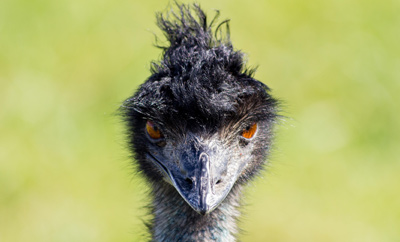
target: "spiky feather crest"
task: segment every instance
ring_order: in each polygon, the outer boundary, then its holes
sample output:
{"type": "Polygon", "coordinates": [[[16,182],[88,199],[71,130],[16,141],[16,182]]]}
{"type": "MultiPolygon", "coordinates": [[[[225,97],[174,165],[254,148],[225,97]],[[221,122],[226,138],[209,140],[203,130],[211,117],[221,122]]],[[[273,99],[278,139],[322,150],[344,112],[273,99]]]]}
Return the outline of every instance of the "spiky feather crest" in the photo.
{"type": "Polygon", "coordinates": [[[180,115],[181,120],[198,120],[195,125],[202,124],[214,130],[220,128],[221,120],[228,119],[238,119],[241,113],[245,113],[249,109],[263,109],[252,113],[255,117],[258,113],[275,115],[276,101],[269,96],[267,86],[252,77],[253,70],[246,69],[242,53],[233,49],[229,36],[229,27],[226,27],[226,32],[223,31],[223,26],[229,26],[229,22],[225,20],[217,25],[218,12],[209,24],[205,14],[198,5],[189,6],[185,5],[178,5],[179,13],[171,12],[167,14],[158,13],[157,22],[169,42],[168,46],[163,47],[163,57],[161,61],[152,65],[152,74],[135,95],[124,103],[123,107],[128,114],[134,111],[167,126],[184,127],[188,124],[182,124],[176,119],[176,115],[180,115]],[[250,107],[243,106],[247,99],[259,100],[250,107]],[[213,26],[216,25],[214,32],[220,35],[213,34],[213,26]]]}

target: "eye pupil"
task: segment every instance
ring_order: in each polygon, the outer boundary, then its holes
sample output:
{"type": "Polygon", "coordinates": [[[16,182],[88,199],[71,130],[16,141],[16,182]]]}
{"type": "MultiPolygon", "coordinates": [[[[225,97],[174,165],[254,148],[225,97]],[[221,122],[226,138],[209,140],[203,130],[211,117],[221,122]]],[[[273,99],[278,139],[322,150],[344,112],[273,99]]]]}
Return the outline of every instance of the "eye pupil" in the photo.
{"type": "Polygon", "coordinates": [[[162,133],[159,129],[152,121],[148,120],[146,124],[146,130],[149,136],[153,139],[158,139],[163,138],[163,134],[162,133]]]}
{"type": "Polygon", "coordinates": [[[241,136],[247,139],[251,139],[255,134],[257,130],[257,125],[256,123],[250,126],[248,126],[242,131],[241,136]]]}

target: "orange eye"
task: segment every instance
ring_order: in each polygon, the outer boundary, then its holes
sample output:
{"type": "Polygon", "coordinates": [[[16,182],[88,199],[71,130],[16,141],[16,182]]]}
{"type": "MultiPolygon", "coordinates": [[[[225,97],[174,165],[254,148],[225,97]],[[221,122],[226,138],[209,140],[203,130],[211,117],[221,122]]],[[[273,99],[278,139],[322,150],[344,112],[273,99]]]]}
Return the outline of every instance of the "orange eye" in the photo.
{"type": "Polygon", "coordinates": [[[158,128],[152,121],[148,120],[146,124],[146,130],[149,136],[153,139],[158,139],[163,138],[163,134],[162,133],[158,128]]]}
{"type": "Polygon", "coordinates": [[[246,127],[247,128],[243,130],[241,134],[242,136],[243,137],[247,139],[251,139],[253,137],[257,130],[257,125],[256,123],[250,126],[246,127]]]}

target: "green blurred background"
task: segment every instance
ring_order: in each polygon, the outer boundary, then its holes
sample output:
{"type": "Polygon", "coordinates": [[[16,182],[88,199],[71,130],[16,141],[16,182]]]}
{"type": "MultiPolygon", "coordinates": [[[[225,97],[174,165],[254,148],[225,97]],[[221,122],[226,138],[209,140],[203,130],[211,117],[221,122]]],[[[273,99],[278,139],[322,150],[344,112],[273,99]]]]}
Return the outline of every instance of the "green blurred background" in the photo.
{"type": "MultiPolygon", "coordinates": [[[[400,1],[323,0],[201,1],[201,6],[212,16],[216,8],[222,11],[222,19],[231,18],[231,35],[235,47],[247,53],[249,66],[259,66],[256,78],[268,84],[276,97],[283,100],[283,114],[289,117],[280,124],[269,170],[247,189],[245,214],[240,223],[245,232],[239,237],[244,241],[363,241],[400,241],[400,161],[399,156],[400,134],[400,1]]],[[[0,242],[41,241],[142,241],[146,235],[142,219],[146,218],[147,186],[133,171],[128,151],[124,147],[123,126],[115,110],[149,75],[150,61],[160,59],[160,50],[154,48],[154,33],[160,34],[155,24],[155,12],[165,10],[168,1],[86,0],[1,0],[0,5],[0,242]]]]}

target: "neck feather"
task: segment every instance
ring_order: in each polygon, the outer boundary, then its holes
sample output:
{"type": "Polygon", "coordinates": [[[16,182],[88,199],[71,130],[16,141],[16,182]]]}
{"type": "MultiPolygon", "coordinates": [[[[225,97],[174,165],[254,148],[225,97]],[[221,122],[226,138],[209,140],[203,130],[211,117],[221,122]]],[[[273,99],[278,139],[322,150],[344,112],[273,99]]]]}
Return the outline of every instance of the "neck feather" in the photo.
{"type": "Polygon", "coordinates": [[[161,241],[165,242],[176,241],[216,241],[227,242],[236,241],[237,227],[236,223],[240,213],[238,209],[241,190],[239,186],[234,187],[224,201],[213,211],[209,214],[201,215],[197,213],[186,203],[172,186],[168,184],[153,184],[153,224],[151,228],[152,236],[152,241],[161,241]]]}

